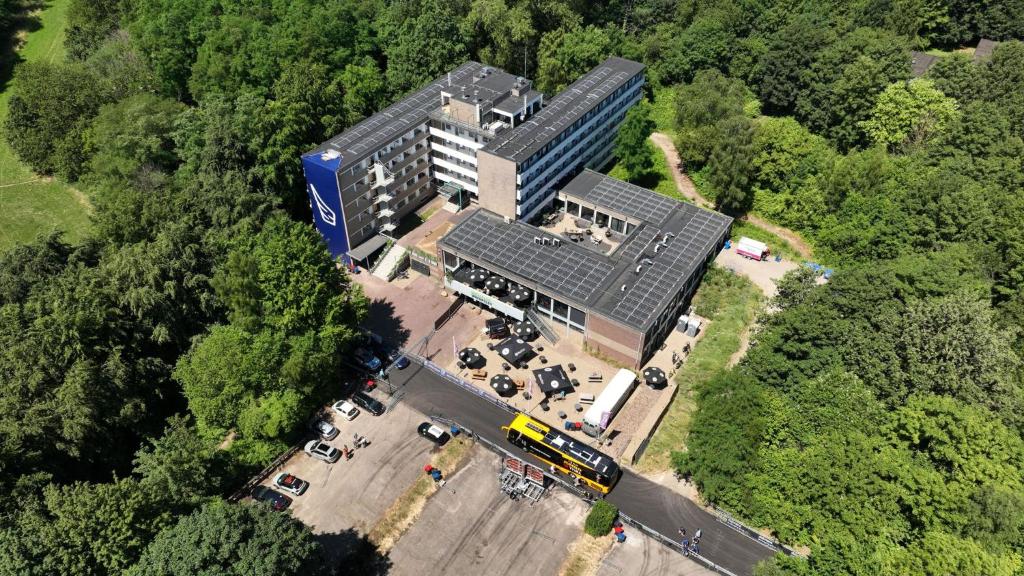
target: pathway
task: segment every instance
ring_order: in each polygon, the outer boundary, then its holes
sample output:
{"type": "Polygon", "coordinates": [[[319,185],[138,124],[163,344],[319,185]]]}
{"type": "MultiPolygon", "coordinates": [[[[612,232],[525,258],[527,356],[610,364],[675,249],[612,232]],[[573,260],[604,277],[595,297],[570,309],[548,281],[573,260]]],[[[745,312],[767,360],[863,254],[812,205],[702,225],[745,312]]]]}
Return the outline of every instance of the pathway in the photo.
{"type": "MultiPolygon", "coordinates": [[[[669,163],[669,170],[672,174],[677,188],[682,195],[699,206],[713,208],[713,203],[699,194],[691,179],[681,170],[682,162],[671,138],[667,134],[654,132],[650,137],[653,143],[663,151],[669,163]]],[[[793,249],[799,253],[803,258],[810,259],[813,255],[810,247],[798,233],[767,221],[756,215],[746,214],[741,219],[766,230],[787,241],[793,249]]]]}

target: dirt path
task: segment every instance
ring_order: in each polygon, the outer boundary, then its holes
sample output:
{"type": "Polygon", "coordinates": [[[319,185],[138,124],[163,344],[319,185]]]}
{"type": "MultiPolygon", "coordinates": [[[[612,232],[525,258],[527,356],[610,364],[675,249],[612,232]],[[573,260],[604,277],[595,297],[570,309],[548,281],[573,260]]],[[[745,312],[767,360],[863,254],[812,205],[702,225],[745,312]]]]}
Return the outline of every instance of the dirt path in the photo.
{"type": "MultiPolygon", "coordinates": [[[[666,157],[678,191],[685,197],[702,207],[713,207],[713,203],[699,194],[692,181],[680,168],[682,164],[673,142],[667,134],[655,132],[650,135],[651,141],[662,150],[666,157]]],[[[766,230],[787,241],[793,249],[805,258],[812,258],[812,251],[810,247],[798,233],[767,221],[755,215],[744,215],[741,219],[766,230]]]]}

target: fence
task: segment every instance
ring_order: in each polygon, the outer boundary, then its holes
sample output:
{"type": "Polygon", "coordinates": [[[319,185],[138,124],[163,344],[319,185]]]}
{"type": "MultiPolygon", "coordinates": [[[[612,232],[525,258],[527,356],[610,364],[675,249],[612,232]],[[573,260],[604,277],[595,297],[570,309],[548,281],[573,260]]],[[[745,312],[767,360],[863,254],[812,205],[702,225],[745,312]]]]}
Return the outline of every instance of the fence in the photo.
{"type": "Polygon", "coordinates": [[[775,540],[765,536],[755,529],[748,526],[737,520],[727,512],[711,504],[711,507],[718,520],[738,532],[777,552],[781,552],[789,556],[794,556],[802,558],[806,558],[806,556],[797,552],[793,549],[775,540]]]}
{"type": "Polygon", "coordinates": [[[237,502],[248,495],[252,489],[266,478],[275,470],[302,448],[306,441],[305,437],[301,442],[293,446],[288,450],[277,457],[272,463],[262,470],[255,476],[249,479],[244,486],[227,498],[229,502],[237,502]]]}
{"type": "Polygon", "coordinates": [[[438,317],[434,322],[434,331],[438,330],[452,318],[465,303],[465,299],[460,296],[449,306],[447,310],[438,317]]]}
{"type": "Polygon", "coordinates": [[[517,414],[518,410],[471,384],[427,359],[415,353],[407,352],[405,354],[410,360],[418,363],[452,383],[466,390],[512,414],[517,414]]]}

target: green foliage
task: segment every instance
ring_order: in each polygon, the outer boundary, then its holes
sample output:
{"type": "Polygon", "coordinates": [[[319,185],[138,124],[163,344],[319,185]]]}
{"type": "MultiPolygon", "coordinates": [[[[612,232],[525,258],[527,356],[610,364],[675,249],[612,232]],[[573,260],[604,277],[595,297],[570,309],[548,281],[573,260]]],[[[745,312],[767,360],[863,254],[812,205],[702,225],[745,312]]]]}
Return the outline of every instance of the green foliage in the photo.
{"type": "Polygon", "coordinates": [[[751,121],[743,116],[735,116],[721,122],[718,127],[718,139],[713,148],[708,162],[709,174],[709,181],[716,189],[716,206],[728,213],[740,213],[746,211],[752,203],[751,182],[753,175],[752,163],[755,151],[753,143],[753,126],[751,121]]]}
{"type": "Polygon", "coordinates": [[[549,95],[554,95],[563,90],[580,76],[618,51],[622,38],[617,29],[589,26],[555,30],[547,33],[541,38],[536,79],[538,89],[549,95]]]}
{"type": "Polygon", "coordinates": [[[613,523],[618,515],[618,509],[613,505],[604,500],[597,500],[591,508],[585,520],[584,531],[589,535],[595,537],[599,537],[607,535],[612,529],[613,523]]]}
{"type": "Polygon", "coordinates": [[[107,38],[118,29],[119,21],[125,10],[125,3],[121,0],[71,0],[69,6],[67,14],[67,28],[64,43],[68,57],[73,60],[84,60],[94,53],[107,38]]]}
{"type": "Polygon", "coordinates": [[[763,117],[756,123],[753,144],[755,152],[752,162],[754,174],[753,178],[754,210],[776,222],[802,230],[813,229],[827,211],[824,194],[819,178],[834,162],[835,153],[824,138],[810,133],[792,118],[779,118],[763,117]]]}
{"type": "Polygon", "coordinates": [[[950,123],[954,121],[957,115],[956,101],[936,89],[929,80],[917,79],[904,83],[896,83],[889,86],[879,95],[870,118],[860,124],[874,144],[887,147],[891,150],[904,150],[916,147],[944,132],[950,123]]]}
{"type": "Polygon", "coordinates": [[[615,155],[632,179],[636,179],[654,168],[654,149],[648,138],[655,128],[654,122],[651,118],[650,105],[646,102],[640,102],[627,112],[616,136],[615,143],[615,155]]]}
{"type": "Polygon", "coordinates": [[[10,97],[8,114],[4,126],[7,138],[18,157],[37,171],[46,174],[58,174],[71,180],[77,177],[85,160],[81,152],[87,126],[107,97],[99,92],[97,79],[91,71],[79,65],[58,65],[38,63],[26,63],[18,67],[14,92],[10,97]]]}
{"type": "Polygon", "coordinates": [[[704,165],[710,157],[712,149],[721,138],[720,132],[721,122],[743,114],[748,92],[741,81],[729,78],[714,70],[698,72],[691,83],[681,86],[676,92],[676,128],[678,135],[676,144],[681,158],[685,164],[699,167],[704,165]]]}
{"type": "Polygon", "coordinates": [[[139,561],[127,574],[134,576],[183,576],[197,574],[249,575],[254,574],[298,575],[317,574],[323,552],[320,545],[308,528],[290,516],[272,511],[268,505],[253,505],[214,503],[180,519],[177,524],[161,532],[146,549],[139,561]]]}
{"type": "Polygon", "coordinates": [[[140,94],[102,107],[86,135],[86,149],[92,151],[89,166],[92,176],[129,182],[142,170],[158,170],[166,172],[173,170],[176,163],[171,136],[175,121],[185,107],[175,101],[148,94],[140,94]]]}

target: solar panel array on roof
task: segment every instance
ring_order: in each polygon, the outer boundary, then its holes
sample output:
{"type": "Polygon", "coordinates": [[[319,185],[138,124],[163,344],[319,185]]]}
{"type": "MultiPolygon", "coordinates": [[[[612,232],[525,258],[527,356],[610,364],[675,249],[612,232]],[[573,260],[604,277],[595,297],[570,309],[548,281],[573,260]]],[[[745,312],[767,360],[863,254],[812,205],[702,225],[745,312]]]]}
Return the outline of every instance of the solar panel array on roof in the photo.
{"type": "Polygon", "coordinates": [[[614,267],[603,255],[597,254],[521,222],[505,223],[499,215],[479,210],[447,233],[441,244],[450,246],[466,257],[476,260],[493,268],[506,270],[551,291],[581,303],[585,302],[613,271],[614,267]],[[535,238],[559,239],[561,246],[537,244],[535,238]]]}
{"type": "MultiPolygon", "coordinates": [[[[426,121],[428,113],[440,106],[440,92],[448,84],[448,75],[437,79],[418,91],[377,113],[327,141],[318,149],[333,148],[342,152],[343,160],[342,167],[347,166],[378,150],[415,126],[426,121]]],[[[482,64],[475,62],[467,62],[450,73],[453,84],[465,81],[471,81],[473,75],[483,68],[482,64]]]]}
{"type": "Polygon", "coordinates": [[[612,57],[583,76],[555,97],[539,112],[526,122],[489,143],[483,150],[516,162],[524,161],[564,131],[631,78],[643,71],[643,65],[626,59],[612,57]]]}
{"type": "Polygon", "coordinates": [[[569,196],[575,196],[626,216],[658,224],[662,223],[677,203],[676,201],[647,189],[612,178],[608,178],[596,172],[587,170],[563,188],[562,192],[569,196]]]}
{"type": "Polygon", "coordinates": [[[631,284],[610,309],[610,317],[632,326],[645,326],[657,316],[669,300],[674,297],[728,225],[728,217],[688,205],[681,205],[682,211],[691,213],[678,215],[689,218],[679,233],[668,239],[653,260],[652,264],[645,266],[637,279],[631,284]]]}

